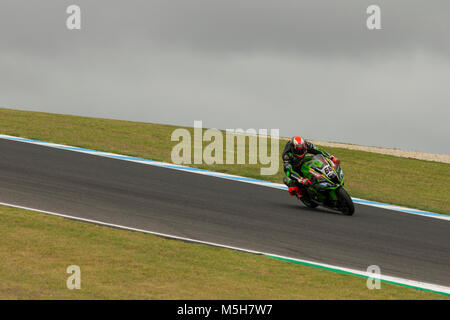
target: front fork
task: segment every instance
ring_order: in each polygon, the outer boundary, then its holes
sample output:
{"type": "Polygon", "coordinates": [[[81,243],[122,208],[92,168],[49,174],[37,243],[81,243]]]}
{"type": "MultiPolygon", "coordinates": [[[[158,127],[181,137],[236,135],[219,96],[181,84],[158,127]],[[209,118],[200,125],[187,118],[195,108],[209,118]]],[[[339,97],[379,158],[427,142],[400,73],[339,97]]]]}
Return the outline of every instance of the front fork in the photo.
{"type": "Polygon", "coordinates": [[[331,205],[331,203],[338,201],[338,197],[336,193],[337,188],[329,189],[328,192],[329,196],[326,194],[328,193],[318,190],[313,186],[309,188],[308,189],[308,193],[310,194],[310,198],[315,199],[324,204],[328,204],[331,205]]]}
{"type": "Polygon", "coordinates": [[[338,200],[338,196],[336,194],[336,189],[330,189],[329,191],[330,197],[333,201],[337,201],[338,200]]]}

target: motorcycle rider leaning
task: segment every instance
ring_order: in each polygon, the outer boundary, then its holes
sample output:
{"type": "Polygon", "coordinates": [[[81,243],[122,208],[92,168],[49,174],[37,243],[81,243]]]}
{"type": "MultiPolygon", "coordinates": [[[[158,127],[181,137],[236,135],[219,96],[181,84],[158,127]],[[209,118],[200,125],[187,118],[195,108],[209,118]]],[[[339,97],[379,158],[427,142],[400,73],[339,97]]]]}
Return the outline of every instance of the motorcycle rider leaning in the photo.
{"type": "Polygon", "coordinates": [[[306,153],[315,155],[316,154],[321,154],[335,163],[336,165],[340,163],[340,160],[317,147],[310,142],[306,141],[301,136],[296,136],[287,142],[287,143],[282,154],[285,176],[283,181],[289,188],[289,194],[292,196],[296,195],[300,198],[304,196],[305,187],[311,184],[310,180],[301,176],[302,173],[300,169],[304,162],[306,153]]]}

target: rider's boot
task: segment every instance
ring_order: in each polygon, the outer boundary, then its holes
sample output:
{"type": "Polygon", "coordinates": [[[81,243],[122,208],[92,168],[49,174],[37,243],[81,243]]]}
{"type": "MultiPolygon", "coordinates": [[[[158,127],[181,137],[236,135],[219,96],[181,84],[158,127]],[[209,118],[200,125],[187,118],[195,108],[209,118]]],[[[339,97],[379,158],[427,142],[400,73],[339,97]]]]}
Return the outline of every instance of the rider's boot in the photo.
{"type": "Polygon", "coordinates": [[[296,194],[298,198],[300,198],[304,197],[305,193],[305,189],[302,187],[298,187],[298,189],[297,194],[296,194]]]}
{"type": "Polygon", "coordinates": [[[295,196],[296,195],[298,196],[300,192],[300,188],[297,186],[291,186],[293,187],[289,187],[288,191],[291,196],[295,196]]]}

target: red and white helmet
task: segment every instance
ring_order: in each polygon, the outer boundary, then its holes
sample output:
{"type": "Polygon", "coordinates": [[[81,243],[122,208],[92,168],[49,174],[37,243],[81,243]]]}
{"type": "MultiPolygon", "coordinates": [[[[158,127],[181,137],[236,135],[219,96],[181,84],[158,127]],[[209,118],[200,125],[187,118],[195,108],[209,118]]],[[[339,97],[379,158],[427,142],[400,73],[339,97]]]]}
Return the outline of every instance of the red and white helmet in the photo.
{"type": "Polygon", "coordinates": [[[292,138],[293,150],[294,154],[301,158],[306,154],[306,144],[303,138],[299,136],[296,136],[292,138]]]}

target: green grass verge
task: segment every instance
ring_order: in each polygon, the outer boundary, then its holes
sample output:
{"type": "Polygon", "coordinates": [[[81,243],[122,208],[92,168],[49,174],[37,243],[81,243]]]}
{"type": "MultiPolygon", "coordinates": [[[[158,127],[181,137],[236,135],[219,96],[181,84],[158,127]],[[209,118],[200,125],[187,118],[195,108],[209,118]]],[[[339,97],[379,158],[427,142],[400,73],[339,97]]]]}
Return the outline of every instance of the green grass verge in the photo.
{"type": "Polygon", "coordinates": [[[202,245],[166,239],[151,235],[100,226],[18,209],[0,206],[0,233],[2,237],[0,244],[0,299],[449,299],[449,296],[383,283],[380,290],[368,290],[364,278],[299,265],[267,257],[202,245]],[[78,265],[81,269],[81,290],[67,290],[66,285],[67,275],[66,268],[70,265],[78,265]]]}
{"type": "MultiPolygon", "coordinates": [[[[171,162],[171,149],[177,143],[170,140],[171,133],[178,127],[165,125],[93,118],[13,110],[0,108],[0,133],[59,143],[157,160],[171,162]]],[[[450,164],[404,158],[361,151],[338,148],[323,148],[341,159],[346,181],[346,189],[355,197],[416,208],[450,215],[450,164]]],[[[196,167],[276,182],[281,182],[283,177],[282,162],[278,174],[271,176],[260,176],[260,165],[196,165],[196,167]]],[[[284,146],[281,142],[280,155],[284,146]]],[[[193,128],[185,128],[192,132],[193,128]]]]}

